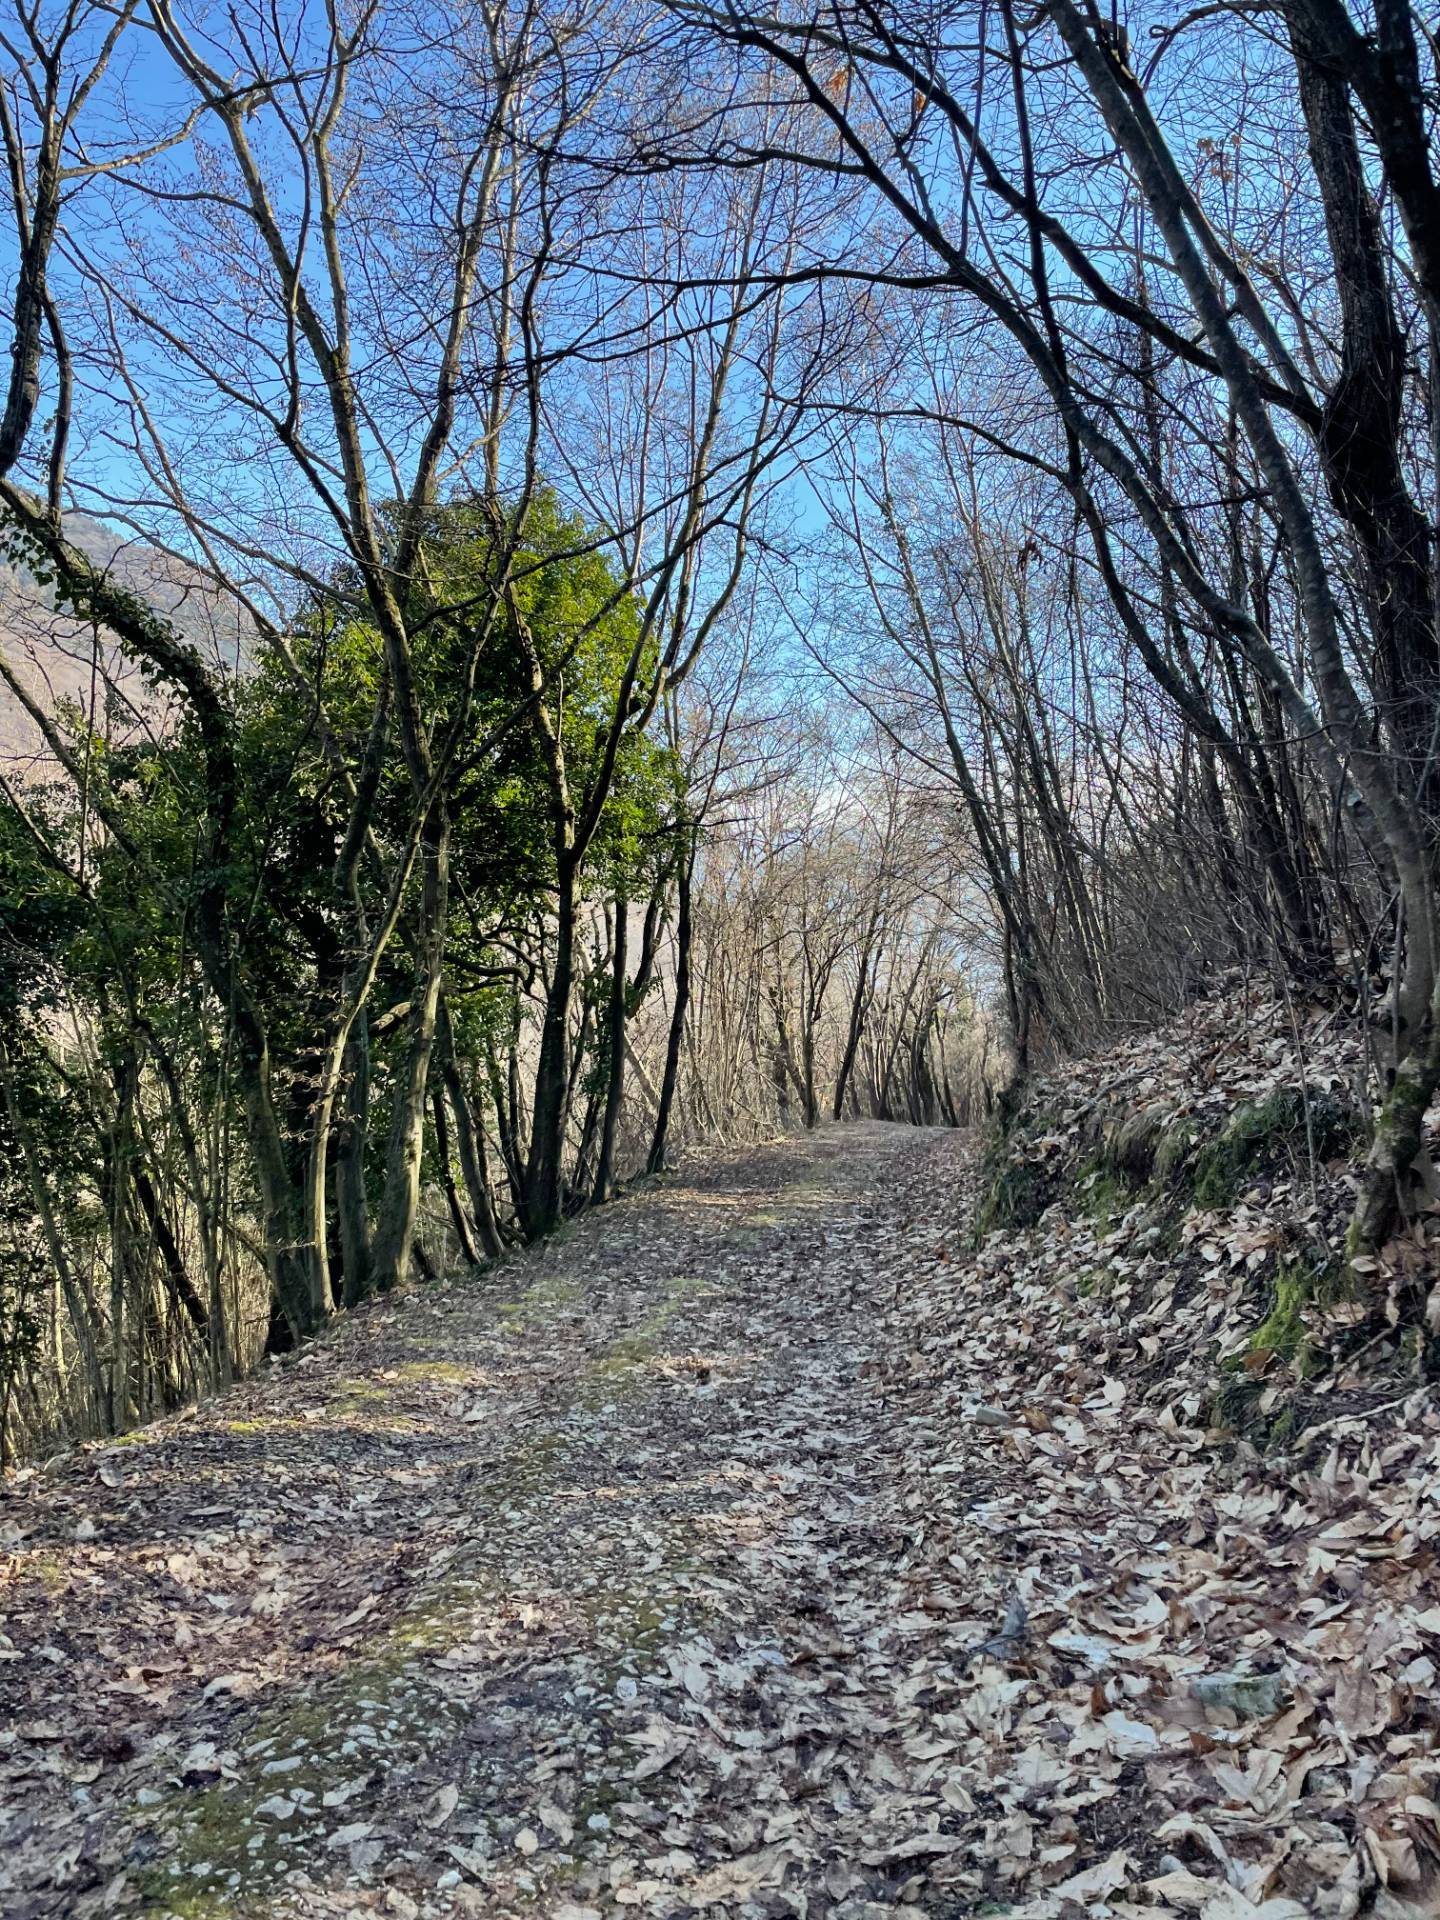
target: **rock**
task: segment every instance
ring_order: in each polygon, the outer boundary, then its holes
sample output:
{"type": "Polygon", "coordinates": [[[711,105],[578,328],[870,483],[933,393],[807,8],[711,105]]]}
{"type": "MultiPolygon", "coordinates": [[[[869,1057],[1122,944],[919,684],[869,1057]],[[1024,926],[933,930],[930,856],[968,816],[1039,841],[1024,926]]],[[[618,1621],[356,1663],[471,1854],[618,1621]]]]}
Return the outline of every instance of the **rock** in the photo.
{"type": "Polygon", "coordinates": [[[339,1850],[350,1846],[354,1843],[367,1839],[373,1831],[372,1823],[362,1821],[345,1825],[333,1832],[325,1843],[330,1850],[339,1850]]]}
{"type": "Polygon", "coordinates": [[[1261,1719],[1270,1717],[1279,1712],[1289,1697],[1289,1690],[1280,1674],[1221,1673],[1198,1676],[1189,1684],[1192,1695],[1208,1709],[1226,1709],[1243,1718],[1261,1719]]]}

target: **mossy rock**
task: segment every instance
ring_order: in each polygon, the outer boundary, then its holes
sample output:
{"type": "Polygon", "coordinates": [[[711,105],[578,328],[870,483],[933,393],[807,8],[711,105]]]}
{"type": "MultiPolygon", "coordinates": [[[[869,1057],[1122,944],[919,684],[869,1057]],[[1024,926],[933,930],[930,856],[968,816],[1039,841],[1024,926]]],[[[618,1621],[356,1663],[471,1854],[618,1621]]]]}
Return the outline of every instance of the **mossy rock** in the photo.
{"type": "Polygon", "coordinates": [[[1145,1184],[1154,1175],[1161,1144],[1172,1121],[1172,1110],[1161,1102],[1152,1102],[1110,1121],[1103,1129],[1099,1160],[1106,1169],[1136,1185],[1145,1184]]]}
{"type": "Polygon", "coordinates": [[[1197,1143],[1198,1133],[1193,1121],[1185,1117],[1171,1116],[1157,1141],[1151,1175],[1156,1185],[1168,1188],[1175,1184],[1197,1143]]]}
{"type": "Polygon", "coordinates": [[[1033,1162],[1014,1160],[1001,1166],[991,1180],[976,1215],[976,1232],[979,1239],[996,1230],[1027,1229],[1036,1225],[1052,1198],[1052,1181],[1046,1169],[1033,1162]]]}
{"type": "Polygon", "coordinates": [[[1364,1134],[1364,1117],[1351,1102],[1331,1092],[1310,1097],[1308,1112],[1305,1096],[1299,1088],[1279,1089],[1264,1101],[1239,1106],[1219,1135],[1200,1148],[1194,1160],[1193,1191],[1196,1205],[1211,1211],[1231,1205],[1250,1181],[1289,1162],[1294,1166],[1306,1162],[1312,1149],[1317,1161],[1328,1159],[1352,1146],[1364,1134]]]}

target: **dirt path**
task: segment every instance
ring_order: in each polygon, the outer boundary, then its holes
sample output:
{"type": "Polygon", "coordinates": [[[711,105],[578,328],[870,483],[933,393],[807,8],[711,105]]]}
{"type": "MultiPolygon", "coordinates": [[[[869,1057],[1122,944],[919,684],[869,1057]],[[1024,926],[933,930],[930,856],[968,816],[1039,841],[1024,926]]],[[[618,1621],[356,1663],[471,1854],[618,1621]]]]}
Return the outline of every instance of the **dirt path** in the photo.
{"type": "MultiPolygon", "coordinates": [[[[959,1859],[967,1798],[937,1776],[935,1636],[957,1651],[944,1597],[914,1616],[911,1559],[925,1528],[894,1472],[900,1459],[881,1363],[906,1234],[928,1232],[964,1145],[954,1137],[870,1125],[707,1161],[488,1276],[374,1308],[275,1373],[185,1417],[23,1478],[0,1516],[10,1564],[0,1623],[0,1910],[11,1920],[118,1912],[194,1916],[542,1914],[573,1920],[595,1910],[853,1913],[917,1902],[925,1912],[965,1911],[979,1882],[959,1859]]],[[[1000,1623],[1001,1589],[968,1602],[1000,1623]]]]}
{"type": "Polygon", "coordinates": [[[1440,1407],[1422,1386],[1377,1426],[1342,1393],[1340,1414],[1267,1455],[1209,1426],[1204,1385],[1255,1226],[1200,1215],[1181,1255],[1150,1245],[1142,1209],[1115,1222],[1057,1208],[1036,1233],[971,1234],[979,1174],[959,1137],[868,1125],[705,1161],[486,1276],[372,1307],[272,1374],[188,1416],[20,1477],[0,1508],[0,1917],[178,1916],[180,1920],[340,1920],[340,1916],[827,1920],[950,1920],[992,1912],[1036,1920],[1432,1920],[1440,1910],[1440,1745],[1432,1702],[1440,1666],[1440,1407]]]}

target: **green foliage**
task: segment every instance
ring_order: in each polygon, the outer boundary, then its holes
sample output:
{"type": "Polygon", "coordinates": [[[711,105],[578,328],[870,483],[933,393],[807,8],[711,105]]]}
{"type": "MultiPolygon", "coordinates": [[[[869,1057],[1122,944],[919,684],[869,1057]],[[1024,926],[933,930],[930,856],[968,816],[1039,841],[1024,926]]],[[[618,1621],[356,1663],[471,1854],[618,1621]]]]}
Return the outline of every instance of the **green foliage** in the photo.
{"type": "MultiPolygon", "coordinates": [[[[54,1005],[62,982],[66,953],[85,922],[83,907],[70,880],[42,857],[28,828],[15,811],[0,806],[0,1021],[9,1025],[23,1008],[33,1010],[54,1005]]],[[[31,818],[66,857],[74,854],[73,808],[64,789],[33,788],[26,794],[31,818]]]]}
{"type": "MultiPolygon", "coordinates": [[[[47,1249],[39,1229],[24,1156],[6,1103],[0,1103],[0,1468],[10,1461],[10,1411],[16,1387],[29,1373],[40,1351],[47,1290],[53,1282],[47,1249]]],[[[16,1072],[13,1032],[6,1041],[11,1083],[21,1108],[32,1104],[23,1063],[16,1072]]]]}
{"type": "MultiPolygon", "coordinates": [[[[10,1462],[9,1412],[16,1385],[26,1376],[38,1357],[42,1335],[45,1293],[50,1281],[50,1269],[43,1247],[34,1234],[34,1219],[24,1201],[18,1202],[14,1184],[8,1179],[0,1191],[0,1468],[10,1462]]],[[[0,1152],[7,1145],[0,1137],[0,1152]]]]}
{"type": "MultiPolygon", "coordinates": [[[[22,804],[0,803],[0,1020],[36,1167],[78,1271],[104,1271],[112,1256],[108,1211],[117,1151],[152,1156],[153,1195],[165,1157],[213,1166],[225,1224],[245,1222],[245,1259],[294,1242],[283,1205],[297,1195],[315,1136],[317,1074],[348,965],[388,914],[392,880],[415,824],[415,781],[404,754],[388,652],[362,580],[341,570],[293,619],[282,643],[258,645],[243,676],[167,704],[164,725],[100,727],[76,706],[56,714],[85,778],[27,785],[22,804]],[[336,870],[367,770],[375,783],[354,879],[336,870]],[[139,1126],[115,1148],[121,1085],[139,1126]],[[83,1033],[83,1061],[58,1037],[83,1033]]],[[[468,502],[435,507],[397,593],[411,653],[414,701],[438,765],[446,755],[449,880],[443,982],[458,1054],[478,1101],[493,1099],[521,1136],[530,1099],[522,1032],[554,977],[556,899],[575,819],[594,825],[577,877],[582,946],[592,904],[625,896],[642,906],[663,885],[685,826],[684,781],[674,755],[636,728],[637,705],[655,665],[636,596],[606,557],[602,537],[542,490],[519,528],[468,502]]],[[[370,993],[366,1079],[346,1081],[336,1128],[351,1126],[358,1086],[361,1137],[386,1143],[408,1050],[424,870],[417,860],[370,993]]],[[[0,1149],[0,1385],[34,1356],[35,1192],[12,1142],[0,1149]]],[[[568,1089],[603,1089],[609,1039],[605,953],[580,954],[578,986],[594,1000],[568,1089]]],[[[130,643],[154,665],[182,644],[159,617],[111,596],[130,643]]],[[[133,1194],[128,1203],[139,1265],[117,1291],[155,1285],[151,1239],[133,1194]]],[[[12,527],[11,556],[42,578],[44,553],[12,527]]],[[[160,1202],[192,1222],[204,1201],[187,1190],[160,1202]]],[[[373,1151],[363,1170],[377,1204],[386,1156],[373,1151]]],[[[110,1289],[100,1288],[94,1326],[103,1347],[110,1289]]]]}

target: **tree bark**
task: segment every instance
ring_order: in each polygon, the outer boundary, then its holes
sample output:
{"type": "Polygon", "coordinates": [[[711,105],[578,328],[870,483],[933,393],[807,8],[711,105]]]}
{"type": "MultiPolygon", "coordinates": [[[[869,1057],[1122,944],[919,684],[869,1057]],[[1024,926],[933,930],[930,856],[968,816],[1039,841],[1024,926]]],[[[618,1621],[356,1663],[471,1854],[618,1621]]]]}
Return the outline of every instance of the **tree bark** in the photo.
{"type": "Polygon", "coordinates": [[[578,878],[575,860],[563,852],[558,861],[558,893],[553,967],[547,991],[536,1080],[529,1155],[526,1169],[524,1226],[528,1238],[535,1239],[554,1229],[561,1217],[561,1179],[568,1086],[568,1019],[574,979],[574,950],[578,905],[578,878]]]}
{"type": "Polygon", "coordinates": [[[592,1199],[597,1206],[612,1198],[616,1187],[614,1160],[617,1130],[624,1089],[625,1063],[625,1039],[628,1010],[627,980],[629,903],[622,886],[615,897],[612,966],[607,1025],[607,1072],[599,1154],[592,1199]]]}
{"type": "Polygon", "coordinates": [[[692,891],[697,842],[693,831],[688,848],[678,864],[677,880],[676,961],[673,1003],[667,1038],[667,1048],[657,1113],[646,1168],[652,1175],[662,1171],[666,1163],[669,1130],[678,1083],[681,1054],[690,999],[693,934],[692,891]]]}
{"type": "Polygon", "coordinates": [[[341,1253],[344,1304],[349,1308],[368,1296],[375,1284],[365,1163],[369,1121],[370,1063],[369,1021],[363,1008],[352,1030],[344,1057],[346,1078],[339,1125],[334,1138],[336,1221],[341,1253]]]}
{"type": "Polygon", "coordinates": [[[435,1085],[432,1089],[431,1102],[436,1138],[436,1152],[448,1206],[463,1258],[471,1268],[482,1265],[482,1255],[476,1243],[471,1222],[457,1186],[451,1155],[451,1147],[443,1087],[435,1085]]]}
{"type": "Polygon", "coordinates": [[[426,1093],[440,996],[448,913],[449,859],[449,821],[443,803],[435,801],[423,831],[421,909],[414,987],[408,1025],[406,1057],[395,1088],[382,1195],[373,1247],[375,1285],[384,1292],[407,1280],[419,1208],[421,1164],[426,1113],[426,1093]]]}
{"type": "Polygon", "coordinates": [[[497,1258],[504,1250],[504,1242],[496,1218],[490,1185],[483,1130],[476,1125],[455,1052],[453,1025],[447,1000],[442,993],[438,1011],[437,1042],[442,1078],[454,1120],[458,1158],[474,1222],[486,1257],[497,1258]]]}

